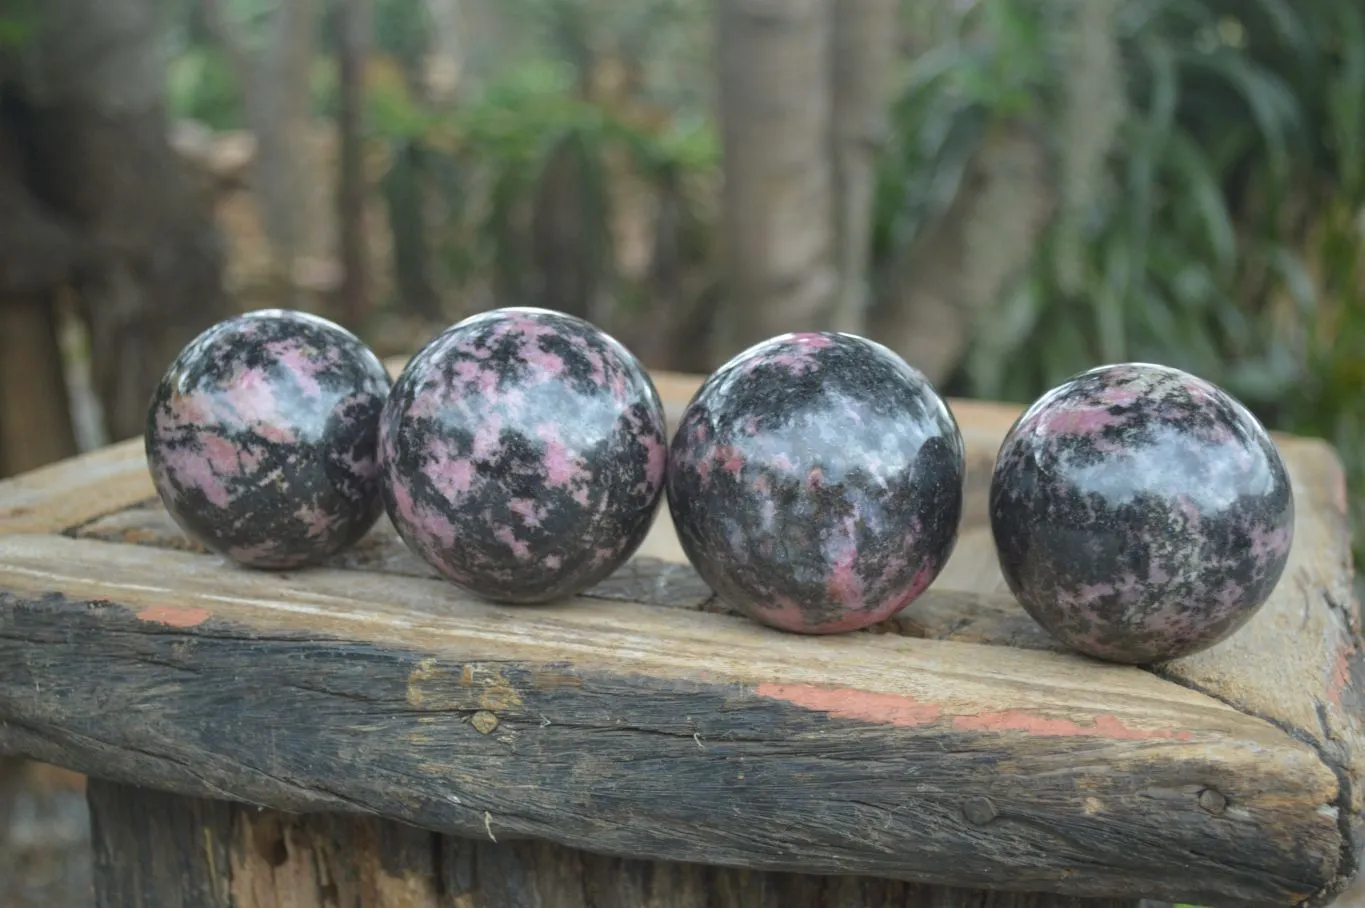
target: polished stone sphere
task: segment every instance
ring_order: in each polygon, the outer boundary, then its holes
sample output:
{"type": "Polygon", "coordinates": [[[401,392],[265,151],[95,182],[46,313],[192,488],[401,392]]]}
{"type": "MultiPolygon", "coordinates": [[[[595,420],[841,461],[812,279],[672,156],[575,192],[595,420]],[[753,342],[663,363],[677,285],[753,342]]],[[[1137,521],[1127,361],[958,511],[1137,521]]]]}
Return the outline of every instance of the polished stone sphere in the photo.
{"type": "Polygon", "coordinates": [[[1255,416],[1210,382],[1168,367],[1120,363],[1080,373],[1039,399],[1013,424],[998,454],[990,494],[990,517],[1001,568],[1011,590],[1030,615],[1068,647],[1094,657],[1124,663],[1152,663],[1194,653],[1222,641],[1248,621],[1272,593],[1286,564],[1293,536],[1294,506],[1289,476],[1277,448],[1255,416]]]}
{"type": "Polygon", "coordinates": [[[405,542],[445,577],[481,598],[506,603],[546,602],[576,595],[609,575],[633,554],[648,533],[662,495],[666,464],[666,429],[661,399],[639,361],[619,343],[588,322],[572,316],[533,308],[506,308],[475,315],[447,329],[419,352],[397,379],[381,422],[380,459],[387,512],[405,542]]]}
{"type": "Polygon", "coordinates": [[[790,631],[815,634],[851,631],[888,619],[914,600],[940,574],[955,544],[964,500],[965,446],[948,407],[923,376],[882,345],[849,334],[803,333],[780,336],[756,345],[728,362],[705,382],[687,408],[671,443],[668,500],[681,545],[696,570],[721,598],[759,622],[790,631]]]}
{"type": "Polygon", "coordinates": [[[146,457],[157,492],[169,513],[186,533],[207,548],[245,566],[269,569],[296,568],[320,562],[357,542],[382,514],[375,457],[379,416],[391,381],[376,355],[350,332],[322,318],[288,310],[261,310],[223,321],[202,333],[181,351],[157,386],[150,404],[144,438],[146,457]]]}

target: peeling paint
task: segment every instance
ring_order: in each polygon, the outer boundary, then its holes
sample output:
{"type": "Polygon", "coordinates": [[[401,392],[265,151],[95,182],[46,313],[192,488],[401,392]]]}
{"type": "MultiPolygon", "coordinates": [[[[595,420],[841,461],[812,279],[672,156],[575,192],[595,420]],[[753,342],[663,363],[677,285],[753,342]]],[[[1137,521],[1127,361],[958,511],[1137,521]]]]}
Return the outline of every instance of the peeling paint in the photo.
{"type": "Polygon", "coordinates": [[[211,613],[206,609],[197,607],[189,608],[173,606],[152,606],[136,613],[136,618],[142,621],[158,623],[178,628],[191,628],[201,625],[211,617],[211,613]]]}
{"type": "MultiPolygon", "coordinates": [[[[755,689],[759,695],[828,714],[832,717],[903,727],[912,727],[934,723],[944,718],[943,707],[907,696],[810,685],[761,684],[755,689]]],[[[951,716],[951,727],[960,731],[1021,732],[1039,737],[1098,737],[1116,740],[1192,740],[1192,732],[1184,730],[1136,728],[1128,725],[1114,715],[1102,714],[1091,717],[1085,723],[1063,718],[1054,718],[1023,710],[1010,710],[951,716]]]]}
{"type": "Polygon", "coordinates": [[[755,690],[760,696],[785,701],[804,708],[824,712],[834,717],[900,726],[916,726],[931,723],[940,718],[942,711],[936,704],[926,704],[904,695],[884,694],[848,689],[799,684],[788,685],[774,684],[761,684],[755,690]]]}
{"type": "Polygon", "coordinates": [[[1349,644],[1340,648],[1336,658],[1333,663],[1326,688],[1326,695],[1329,701],[1339,709],[1342,705],[1342,695],[1345,689],[1350,682],[1350,661],[1355,652],[1354,645],[1349,644]]]}

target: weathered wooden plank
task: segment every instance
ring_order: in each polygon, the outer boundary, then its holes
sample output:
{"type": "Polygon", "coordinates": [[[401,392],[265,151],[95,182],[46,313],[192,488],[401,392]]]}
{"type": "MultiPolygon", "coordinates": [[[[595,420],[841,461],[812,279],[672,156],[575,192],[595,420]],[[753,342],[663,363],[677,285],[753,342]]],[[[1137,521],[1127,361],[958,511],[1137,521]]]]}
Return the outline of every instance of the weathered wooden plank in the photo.
{"type": "MultiPolygon", "coordinates": [[[[1347,856],[1338,885],[1349,883],[1365,840],[1362,817],[1365,770],[1365,732],[1362,728],[1362,687],[1365,683],[1365,657],[1359,645],[1357,608],[1351,595],[1351,574],[1342,472],[1335,454],[1321,442],[1280,438],[1296,493],[1296,541],[1284,579],[1264,609],[1239,633],[1212,650],[1157,668],[1164,677],[1207,693],[1281,727],[1318,748],[1341,782],[1340,814],[1347,856]]],[[[1062,648],[1025,615],[1008,595],[997,566],[988,526],[982,517],[965,523],[956,552],[933,589],[894,620],[874,629],[937,639],[1055,650],[1062,648]]],[[[154,506],[95,521],[84,531],[96,537],[169,546],[183,545],[181,534],[164,513],[154,506]]],[[[403,546],[387,525],[383,525],[337,563],[350,567],[431,576],[431,572],[403,546]]],[[[664,511],[643,551],[670,561],[684,561],[664,511]]],[[[690,587],[693,592],[674,603],[697,607],[709,601],[703,584],[684,569],[666,589],[690,587]]],[[[641,573],[658,574],[643,558],[626,572],[631,589],[642,590],[641,573]]],[[[993,407],[984,407],[982,420],[996,428],[1006,424],[993,407]]],[[[713,610],[728,612],[723,604],[711,603],[713,610]]]]}
{"type": "MultiPolygon", "coordinates": [[[[1359,605],[1352,595],[1352,569],[1343,472],[1337,455],[1322,441],[1281,438],[1277,440],[1288,465],[1296,501],[1295,540],[1282,581],[1257,615],[1235,635],[1214,648],[1152,669],[1161,676],[1212,696],[1248,714],[1261,717],[1314,746],[1339,777],[1341,789],[1338,811],[1345,851],[1338,887],[1345,887],[1356,873],[1365,839],[1361,801],[1365,789],[1365,659],[1359,629],[1359,605]]],[[[935,639],[976,641],[1019,646],[1057,648],[1045,634],[1039,634],[1005,592],[988,527],[965,530],[952,560],[938,582],[958,589],[983,593],[962,621],[949,609],[931,608],[920,614],[907,610],[916,632],[935,639]]]]}
{"type": "Polygon", "coordinates": [[[147,470],[140,440],[130,440],[0,481],[0,535],[15,533],[57,533],[105,514],[116,512],[153,497],[156,493],[147,470]]]}
{"type": "MultiPolygon", "coordinates": [[[[1252,622],[1220,646],[1156,668],[1162,676],[1215,697],[1313,744],[1338,774],[1342,787],[1339,816],[1346,844],[1339,887],[1347,885],[1356,872],[1365,840],[1365,653],[1360,634],[1360,608],[1352,592],[1352,571],[1344,473],[1336,453],[1323,441],[1272,433],[1289,467],[1296,500],[1295,543],[1281,584],[1252,622]]],[[[1021,408],[1011,405],[952,400],[968,448],[968,483],[961,541],[935,587],[985,594],[963,619],[946,609],[907,610],[900,625],[928,637],[1054,649],[1057,645],[1027,619],[1009,597],[997,565],[986,514],[990,474],[996,450],[1021,408]]],[[[658,381],[676,395],[685,394],[690,376],[665,376],[658,381]]]]}
{"type": "Polygon", "coordinates": [[[452,834],[530,837],[609,854],[771,870],[862,874],[938,884],[1117,897],[1144,895],[1219,904],[1290,904],[1319,894],[1337,878],[1342,860],[1338,781],[1313,748],[1255,718],[1142,671],[1054,653],[873,635],[814,639],[782,634],[729,616],[584,598],[561,606],[505,608],[469,601],[441,581],[328,569],[280,576],[237,570],[198,555],[82,540],[13,535],[0,541],[0,747],[112,779],[302,811],[368,811],[452,834]]]}
{"type": "Polygon", "coordinates": [[[988,892],[925,886],[901,881],[860,877],[764,872],[691,864],[613,858],[542,842],[525,841],[501,843],[442,836],[445,892],[456,900],[463,897],[482,908],[766,908],[946,908],[971,905],[975,908],[1134,908],[1135,900],[1095,900],[1010,892],[988,892]]]}
{"type": "Polygon", "coordinates": [[[373,817],[330,815],[299,816],[225,802],[174,795],[97,780],[89,786],[98,866],[95,903],[102,908],[473,908],[876,908],[930,908],[966,904],[990,908],[1133,908],[1133,900],[1089,900],[1028,894],[955,891],[892,880],[747,871],[693,864],[610,857],[548,843],[448,837],[373,817]]]}
{"type": "MultiPolygon", "coordinates": [[[[1333,772],[1339,789],[1334,801],[1340,850],[1333,877],[1318,893],[1326,897],[1353,874],[1361,841],[1361,692],[1365,677],[1356,631],[1357,607],[1351,602],[1341,469],[1330,449],[1320,443],[1275,436],[1289,464],[1299,505],[1295,547],[1285,580],[1263,612],[1237,636],[1210,651],[1158,669],[1165,678],[1204,692],[1279,728],[1311,747],[1333,772]]],[[[873,630],[886,634],[1045,649],[1057,648],[1004,593],[984,517],[990,460],[1017,407],[953,402],[970,449],[968,511],[957,552],[933,590],[900,617],[873,630]]],[[[129,443],[0,484],[0,535],[60,532],[155,546],[186,546],[173,525],[155,506],[123,513],[152,494],[138,444],[129,443]]],[[[724,613],[686,567],[663,565],[643,556],[591,595],[724,613]]],[[[429,574],[383,526],[341,562],[355,573],[387,571],[423,577],[429,574]]],[[[664,511],[641,554],[676,562],[683,561],[664,511]]],[[[667,375],[655,378],[665,399],[677,413],[700,379],[667,375]]],[[[53,747],[43,736],[13,725],[4,731],[17,750],[32,752],[53,747]]],[[[202,792],[204,779],[187,777],[184,768],[161,766],[171,783],[202,792]]],[[[145,579],[161,580],[164,567],[153,551],[138,554],[145,579]]],[[[636,628],[643,613],[627,609],[615,615],[622,626],[648,635],[653,618],[636,628]]],[[[131,764],[154,759],[149,755],[105,753],[101,756],[131,764]]],[[[155,583],[168,607],[179,607],[177,590],[155,583]]],[[[857,646],[874,635],[852,635],[843,642],[857,646]]],[[[450,596],[449,587],[428,595],[429,603],[450,596]]],[[[49,553],[54,558],[73,557],[66,551],[49,553]]],[[[124,580],[136,586],[138,578],[126,573],[124,580]]],[[[101,576],[92,566],[83,576],[101,576]]],[[[981,658],[993,661],[999,649],[981,658]]],[[[906,641],[880,641],[897,647],[906,641]]]]}
{"type": "MultiPolygon", "coordinates": [[[[961,544],[937,584],[892,620],[868,629],[872,633],[894,633],[927,638],[1060,651],[1065,650],[1021,609],[1006,590],[997,566],[987,526],[964,530],[961,544]],[[988,591],[970,593],[973,584],[988,591]],[[987,577],[996,581],[987,587],[987,577]]],[[[583,594],[589,598],[606,598],[729,614],[739,613],[716,599],[682,554],[668,516],[663,512],[638,556],[602,583],[583,594]]],[[[154,499],[92,521],[71,531],[73,537],[202,553],[206,550],[186,538],[158,502],[154,499]]],[[[374,529],[353,548],[329,560],[331,567],[434,579],[438,574],[404,545],[387,519],[381,519],[374,529]]]]}

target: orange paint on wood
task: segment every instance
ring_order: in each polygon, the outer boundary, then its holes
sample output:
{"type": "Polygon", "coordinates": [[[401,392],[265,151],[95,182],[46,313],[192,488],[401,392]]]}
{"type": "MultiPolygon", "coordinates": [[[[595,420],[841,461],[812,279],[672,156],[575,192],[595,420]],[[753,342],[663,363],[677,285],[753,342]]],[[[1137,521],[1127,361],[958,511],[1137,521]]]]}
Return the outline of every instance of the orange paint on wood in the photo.
{"type": "Polygon", "coordinates": [[[170,626],[180,628],[191,628],[199,625],[208,620],[211,616],[210,612],[202,608],[187,608],[172,606],[153,606],[138,612],[136,616],[139,620],[164,624],[170,626]]]}
{"type": "Polygon", "coordinates": [[[1326,695],[1329,701],[1337,707],[1341,706],[1342,693],[1350,682],[1350,660],[1355,651],[1354,646],[1349,645],[1342,648],[1334,661],[1327,686],[1326,695]]]}
{"type": "MultiPolygon", "coordinates": [[[[760,684],[755,691],[761,696],[784,701],[808,709],[823,712],[832,717],[896,726],[910,727],[934,723],[944,717],[942,708],[935,704],[922,702],[907,696],[810,685],[760,684]]],[[[1135,728],[1127,725],[1114,715],[1104,714],[1094,716],[1086,725],[1069,719],[1051,718],[1026,711],[1018,710],[953,716],[951,722],[953,728],[961,731],[1017,731],[1040,737],[1100,737],[1115,740],[1191,740],[1192,733],[1184,730],[1135,728]]]]}
{"type": "Polygon", "coordinates": [[[788,702],[801,707],[826,713],[830,716],[899,726],[914,726],[935,722],[941,715],[941,708],[933,704],[925,704],[907,696],[798,684],[760,684],[755,691],[761,696],[788,702]]]}
{"type": "Polygon", "coordinates": [[[1164,739],[1187,741],[1192,738],[1191,732],[1183,730],[1134,728],[1125,724],[1115,716],[1106,714],[1094,716],[1092,724],[1084,725],[1068,719],[1050,718],[1025,711],[1002,711],[954,717],[953,728],[968,731],[1019,731],[1039,737],[1100,737],[1118,740],[1141,740],[1164,739]]]}

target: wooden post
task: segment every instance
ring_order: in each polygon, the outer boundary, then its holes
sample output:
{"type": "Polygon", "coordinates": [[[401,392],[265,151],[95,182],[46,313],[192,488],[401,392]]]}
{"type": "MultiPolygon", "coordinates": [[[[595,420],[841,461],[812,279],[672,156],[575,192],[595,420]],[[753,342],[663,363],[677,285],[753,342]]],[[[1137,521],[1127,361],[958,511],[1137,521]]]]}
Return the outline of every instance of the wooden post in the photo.
{"type": "Polygon", "coordinates": [[[0,298],[0,476],[17,474],[76,454],[76,445],[62,363],[55,307],[51,305],[50,292],[0,298]]]}
{"type": "Polygon", "coordinates": [[[336,815],[294,815],[219,801],[167,794],[93,779],[90,786],[97,908],[644,908],[950,908],[1130,908],[1135,900],[1082,899],[1023,893],[973,891],[870,878],[758,872],[693,864],[608,857],[538,841],[497,841],[445,836],[377,818],[336,815]]]}

